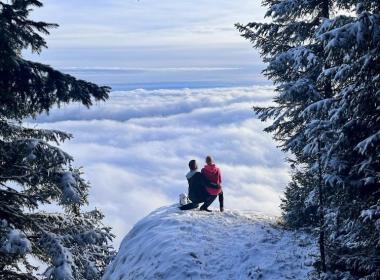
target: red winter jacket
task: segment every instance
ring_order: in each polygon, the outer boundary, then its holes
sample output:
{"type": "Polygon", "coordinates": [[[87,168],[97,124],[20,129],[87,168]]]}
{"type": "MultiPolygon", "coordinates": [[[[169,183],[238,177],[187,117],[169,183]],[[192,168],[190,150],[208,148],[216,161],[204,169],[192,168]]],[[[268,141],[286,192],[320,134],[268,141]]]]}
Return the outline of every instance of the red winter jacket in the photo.
{"type": "MultiPolygon", "coordinates": [[[[204,168],[202,168],[201,172],[204,174],[207,179],[213,183],[220,185],[222,182],[220,169],[214,164],[210,164],[212,165],[205,165],[204,168]]],[[[212,195],[217,195],[221,193],[222,192],[222,188],[217,188],[207,187],[207,192],[212,195]]]]}

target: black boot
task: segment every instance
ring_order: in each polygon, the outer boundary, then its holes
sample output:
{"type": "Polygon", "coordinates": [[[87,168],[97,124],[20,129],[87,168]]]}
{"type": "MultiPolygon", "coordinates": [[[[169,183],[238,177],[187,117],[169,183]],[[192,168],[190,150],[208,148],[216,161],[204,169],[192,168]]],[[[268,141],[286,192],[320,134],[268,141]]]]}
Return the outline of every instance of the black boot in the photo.
{"type": "Polygon", "coordinates": [[[190,210],[198,207],[200,205],[196,203],[188,203],[188,204],[180,206],[179,209],[184,210],[190,210]]]}
{"type": "Polygon", "coordinates": [[[212,210],[211,210],[206,207],[205,208],[203,204],[200,208],[200,211],[212,212],[212,210]]]}

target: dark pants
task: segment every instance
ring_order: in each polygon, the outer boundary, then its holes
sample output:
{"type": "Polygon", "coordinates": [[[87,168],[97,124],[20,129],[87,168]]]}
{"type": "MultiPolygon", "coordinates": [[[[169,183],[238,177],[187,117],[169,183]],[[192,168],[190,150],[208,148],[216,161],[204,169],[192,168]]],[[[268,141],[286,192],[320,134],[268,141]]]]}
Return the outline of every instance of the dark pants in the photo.
{"type": "MultiPolygon", "coordinates": [[[[202,206],[202,208],[208,208],[213,202],[215,200],[217,196],[215,195],[210,195],[209,197],[202,206]]],[[[219,204],[221,208],[224,207],[224,196],[222,191],[218,196],[219,204]]]]}
{"type": "Polygon", "coordinates": [[[218,195],[219,203],[220,207],[223,208],[224,206],[224,196],[223,191],[218,195]]]}
{"type": "MultiPolygon", "coordinates": [[[[192,202],[185,205],[180,206],[180,209],[183,210],[190,210],[198,207],[200,203],[204,202],[204,203],[201,207],[201,208],[206,209],[213,203],[217,196],[215,195],[208,195],[204,201],[197,203],[192,202]]],[[[218,196],[219,200],[220,207],[224,207],[224,196],[222,191],[218,196]]]]}

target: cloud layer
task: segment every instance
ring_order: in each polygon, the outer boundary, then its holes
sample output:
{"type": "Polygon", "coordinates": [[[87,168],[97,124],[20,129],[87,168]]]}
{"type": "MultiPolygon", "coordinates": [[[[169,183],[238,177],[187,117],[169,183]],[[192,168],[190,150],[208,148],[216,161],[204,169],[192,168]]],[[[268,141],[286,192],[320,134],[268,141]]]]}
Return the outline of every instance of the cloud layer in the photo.
{"type": "Polygon", "coordinates": [[[184,175],[188,171],[187,162],[194,157],[202,166],[205,155],[211,154],[222,169],[226,208],[251,209],[274,215],[279,214],[280,195],[288,179],[287,168],[283,160],[284,156],[276,147],[270,136],[261,131],[266,126],[255,118],[251,108],[253,104],[268,104],[274,90],[270,87],[242,87],[237,88],[154,90],[140,90],[113,92],[108,102],[95,105],[89,110],[77,105],[71,105],[60,109],[53,110],[49,116],[41,116],[38,120],[40,127],[60,129],[74,134],[75,139],[64,144],[63,148],[74,156],[77,165],[84,165],[85,176],[92,182],[91,205],[101,208],[106,214],[107,222],[114,227],[117,235],[116,245],[136,221],[157,207],[177,202],[178,194],[187,190],[187,183],[184,175]]]}

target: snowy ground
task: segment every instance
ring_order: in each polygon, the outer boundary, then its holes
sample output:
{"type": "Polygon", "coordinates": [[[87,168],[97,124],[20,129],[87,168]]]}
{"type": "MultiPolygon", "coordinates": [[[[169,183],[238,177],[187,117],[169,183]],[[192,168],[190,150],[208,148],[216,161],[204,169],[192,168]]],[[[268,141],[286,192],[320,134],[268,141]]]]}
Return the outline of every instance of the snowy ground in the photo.
{"type": "Polygon", "coordinates": [[[220,280],[227,279],[235,280],[242,279],[306,279],[308,274],[311,270],[312,256],[314,247],[308,236],[302,233],[283,230],[277,226],[274,219],[261,215],[254,214],[253,212],[228,210],[223,213],[216,211],[212,213],[201,212],[197,210],[187,211],[179,211],[176,206],[161,207],[136,224],[123,241],[116,259],[108,268],[103,280],[174,279],[216,279],[220,280]]]}

